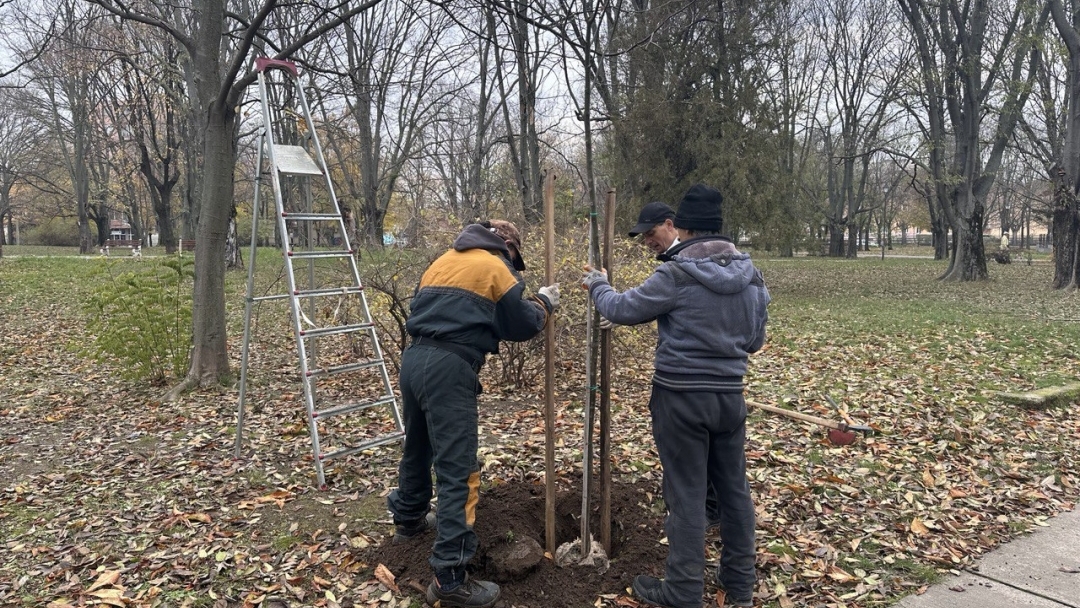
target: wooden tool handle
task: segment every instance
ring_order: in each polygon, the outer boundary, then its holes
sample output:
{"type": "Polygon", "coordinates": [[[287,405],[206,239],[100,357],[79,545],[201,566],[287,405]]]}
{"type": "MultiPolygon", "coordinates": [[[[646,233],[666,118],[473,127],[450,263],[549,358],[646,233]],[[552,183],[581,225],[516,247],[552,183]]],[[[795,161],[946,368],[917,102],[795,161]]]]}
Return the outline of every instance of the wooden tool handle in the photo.
{"type": "Polygon", "coordinates": [[[752,406],[770,412],[822,426],[827,428],[841,430],[846,430],[847,426],[838,422],[799,412],[756,402],[751,400],[746,400],[747,405],[752,406]]]}

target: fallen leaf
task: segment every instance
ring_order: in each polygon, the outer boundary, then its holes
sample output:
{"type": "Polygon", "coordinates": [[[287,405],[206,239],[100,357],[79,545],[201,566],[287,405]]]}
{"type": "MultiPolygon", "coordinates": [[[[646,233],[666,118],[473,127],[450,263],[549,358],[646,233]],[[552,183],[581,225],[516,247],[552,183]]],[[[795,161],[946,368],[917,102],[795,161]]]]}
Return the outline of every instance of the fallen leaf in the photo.
{"type": "Polygon", "coordinates": [[[395,576],[385,565],[380,563],[377,566],[374,573],[377,579],[389,589],[396,593],[401,593],[395,582],[395,576]]]}
{"type": "Polygon", "coordinates": [[[912,520],[910,526],[910,530],[914,533],[921,536],[926,535],[930,533],[929,529],[920,518],[916,518],[912,520]]]}
{"type": "Polygon", "coordinates": [[[120,571],[105,571],[98,578],[91,586],[87,588],[87,592],[91,592],[106,586],[112,586],[117,584],[120,578],[120,571]]]}

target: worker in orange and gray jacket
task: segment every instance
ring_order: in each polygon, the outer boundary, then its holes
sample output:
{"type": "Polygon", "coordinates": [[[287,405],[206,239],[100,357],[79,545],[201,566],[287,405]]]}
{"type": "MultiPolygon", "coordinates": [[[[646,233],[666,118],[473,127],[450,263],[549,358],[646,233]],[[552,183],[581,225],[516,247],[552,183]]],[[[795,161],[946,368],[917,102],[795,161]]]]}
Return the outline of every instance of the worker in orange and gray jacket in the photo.
{"type": "Polygon", "coordinates": [[[388,496],[388,506],[395,519],[395,543],[406,542],[434,526],[438,529],[429,562],[436,574],[427,591],[428,603],[445,607],[492,607],[500,595],[496,583],[468,578],[465,568],[476,552],[477,540],[473,530],[479,489],[477,396],[481,389],[478,374],[488,353],[497,353],[500,340],[526,341],[540,333],[559,303],[558,284],[541,287],[536,295],[526,298],[520,232],[512,223],[501,219],[467,226],[457,237],[452,248],[433,262],[423,275],[412,301],[406,328],[413,340],[402,356],[400,379],[406,439],[400,464],[398,488],[388,496]],[[429,513],[432,490],[431,471],[434,466],[438,499],[437,518],[429,513]]]}

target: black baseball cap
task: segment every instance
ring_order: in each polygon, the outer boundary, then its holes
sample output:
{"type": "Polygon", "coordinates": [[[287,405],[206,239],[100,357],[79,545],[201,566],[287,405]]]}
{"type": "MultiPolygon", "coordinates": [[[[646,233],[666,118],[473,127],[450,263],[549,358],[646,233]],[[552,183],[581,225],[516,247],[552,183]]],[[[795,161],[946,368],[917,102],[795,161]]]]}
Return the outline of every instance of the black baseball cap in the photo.
{"type": "Polygon", "coordinates": [[[638,222],[628,234],[632,237],[648,231],[658,224],[675,217],[675,213],[666,203],[655,201],[647,204],[643,207],[638,217],[638,222]]]}

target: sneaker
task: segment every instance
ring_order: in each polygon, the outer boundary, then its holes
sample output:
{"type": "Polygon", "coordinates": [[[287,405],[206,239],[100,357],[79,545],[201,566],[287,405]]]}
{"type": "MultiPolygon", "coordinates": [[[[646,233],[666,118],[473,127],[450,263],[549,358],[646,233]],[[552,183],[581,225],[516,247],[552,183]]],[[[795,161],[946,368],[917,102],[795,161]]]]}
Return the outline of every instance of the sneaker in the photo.
{"type": "Polygon", "coordinates": [[[491,608],[500,597],[500,589],[498,585],[492,582],[471,579],[466,574],[464,581],[449,589],[441,586],[436,577],[429,586],[427,590],[426,598],[429,605],[441,608],[491,608]]]}
{"type": "Polygon", "coordinates": [[[394,544],[401,544],[409,541],[419,536],[428,530],[436,528],[436,515],[432,512],[428,512],[424,518],[408,524],[399,524],[395,526],[395,533],[392,542],[394,544]]]}
{"type": "Polygon", "coordinates": [[[752,589],[746,597],[737,598],[728,592],[722,580],[722,566],[718,566],[716,570],[714,581],[720,591],[725,592],[725,605],[744,607],[753,607],[753,600],[752,589]]]}
{"type": "Polygon", "coordinates": [[[632,588],[635,596],[647,605],[659,606],[669,608],[674,608],[669,604],[663,599],[662,585],[662,581],[654,577],[647,575],[640,575],[633,578],[632,588]]]}
{"type": "Polygon", "coordinates": [[[730,596],[725,595],[725,606],[734,606],[738,607],[751,608],[754,606],[752,597],[748,598],[737,598],[730,596]]]}
{"type": "Polygon", "coordinates": [[[723,585],[718,584],[720,590],[725,593],[725,606],[734,606],[744,608],[752,608],[754,605],[752,595],[745,598],[738,598],[733,596],[724,589],[723,585]]]}

